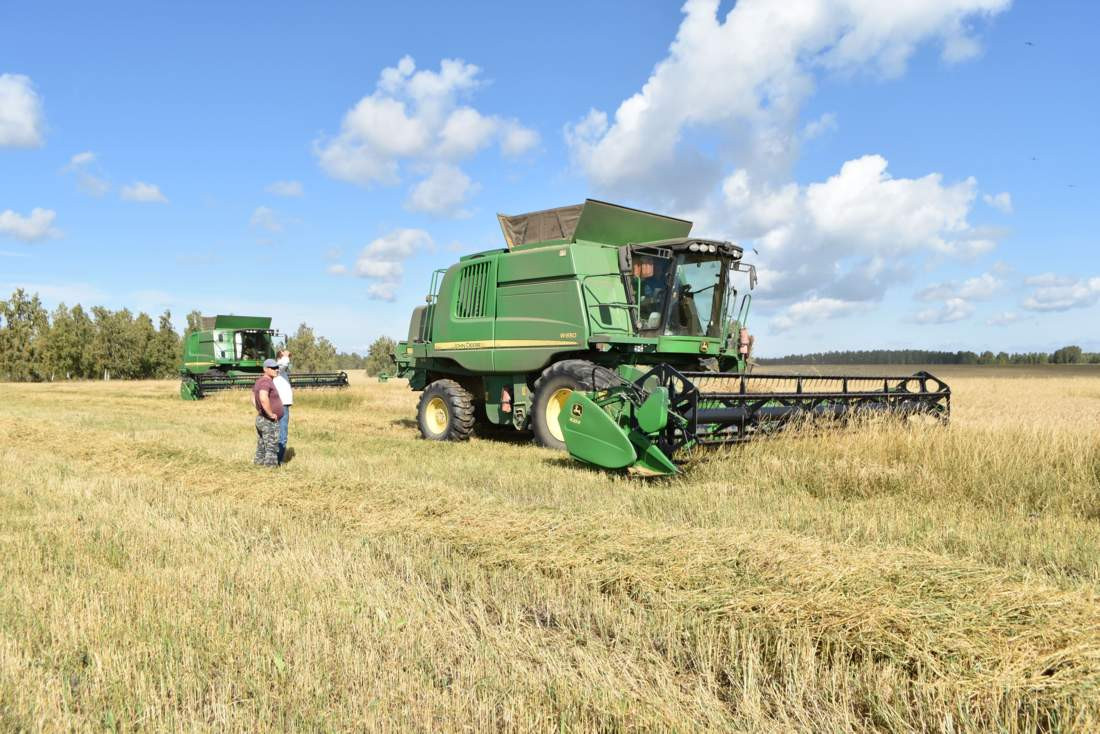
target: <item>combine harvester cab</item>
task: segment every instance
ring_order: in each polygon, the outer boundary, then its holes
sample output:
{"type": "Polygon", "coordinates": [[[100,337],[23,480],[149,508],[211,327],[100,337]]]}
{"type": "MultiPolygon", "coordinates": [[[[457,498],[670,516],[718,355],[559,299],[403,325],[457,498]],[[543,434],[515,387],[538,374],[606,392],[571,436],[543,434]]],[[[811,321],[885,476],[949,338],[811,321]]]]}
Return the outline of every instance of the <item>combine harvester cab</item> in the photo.
{"type": "Polygon", "coordinates": [[[689,445],[737,442],[789,425],[797,416],[845,417],[861,410],[948,415],[950,392],[944,384],[927,373],[894,378],[767,376],[749,374],[753,341],[747,326],[756,268],[742,261],[743,249],[735,243],[692,237],[688,221],[587,199],[585,204],[499,218],[507,247],[466,256],[449,268],[434,272],[425,305],[414,309],[407,339],[397,344],[394,356],[397,375],[408,379],[411,389],[422,392],[417,414],[421,435],[430,440],[465,440],[476,430],[500,427],[531,431],[541,446],[569,450],[574,457],[599,466],[665,474],[677,471],[671,456],[689,445]],[[747,280],[748,289],[740,294],[735,285],[747,280]]]}
{"type": "MultiPolygon", "coordinates": [[[[191,333],[185,341],[183,363],[181,367],[181,398],[185,400],[198,400],[210,393],[229,389],[250,388],[262,373],[262,364],[265,359],[274,358],[276,353],[273,338],[279,334],[270,328],[270,317],[219,315],[203,318],[202,329],[191,333]]],[[[293,388],[346,387],[348,383],[347,372],[302,373],[298,374],[291,371],[290,380],[293,388]]]]}

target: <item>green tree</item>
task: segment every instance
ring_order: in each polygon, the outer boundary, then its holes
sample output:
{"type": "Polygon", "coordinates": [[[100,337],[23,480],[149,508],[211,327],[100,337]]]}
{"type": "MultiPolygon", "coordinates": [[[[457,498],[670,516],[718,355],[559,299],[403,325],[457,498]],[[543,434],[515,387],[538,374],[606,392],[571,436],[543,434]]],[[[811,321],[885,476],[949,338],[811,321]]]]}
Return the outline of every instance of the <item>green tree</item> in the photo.
{"type": "Polygon", "coordinates": [[[92,340],[91,359],[94,376],[106,379],[132,379],[140,376],[144,349],[143,337],[148,335],[140,325],[135,324],[132,314],[127,308],[114,312],[102,307],[94,307],[92,310],[95,317],[95,334],[92,340]]]}
{"type": "Polygon", "coordinates": [[[1074,345],[1066,346],[1053,352],[1050,357],[1050,362],[1056,364],[1075,364],[1083,361],[1083,351],[1081,347],[1074,345]]]}
{"type": "Polygon", "coordinates": [[[375,340],[369,347],[365,368],[367,375],[375,376],[384,371],[391,371],[394,364],[392,357],[397,343],[391,337],[383,336],[375,340]]]}
{"type": "Polygon", "coordinates": [[[150,367],[150,377],[158,378],[171,377],[177,373],[179,366],[179,357],[181,350],[180,339],[171,322],[171,313],[168,309],[160,317],[157,331],[155,335],[146,346],[146,361],[150,367]]]}
{"type": "Polygon", "coordinates": [[[327,338],[316,336],[312,328],[305,323],[301,323],[294,335],[288,337],[285,346],[291,352],[294,369],[301,372],[329,371],[337,368],[337,353],[335,348],[327,338]]]}
{"type": "Polygon", "coordinates": [[[48,315],[37,295],[28,296],[23,289],[17,289],[8,301],[0,301],[0,377],[13,381],[41,380],[47,378],[49,366],[46,362],[46,343],[49,327],[48,315]]]}
{"type": "Polygon", "coordinates": [[[186,343],[187,339],[192,333],[202,330],[202,313],[197,310],[193,310],[186,315],[186,326],[180,341],[179,357],[182,358],[182,350],[186,343]]]}
{"type": "Polygon", "coordinates": [[[48,367],[48,379],[73,379],[86,376],[84,356],[88,346],[86,340],[90,332],[87,318],[79,304],[70,311],[63,302],[56,308],[51,317],[51,324],[45,346],[45,361],[48,367]]]}
{"type": "Polygon", "coordinates": [[[132,322],[128,327],[137,358],[128,377],[140,379],[146,379],[156,376],[157,369],[154,352],[157,333],[150,317],[142,311],[132,322]]]}
{"type": "Polygon", "coordinates": [[[316,339],[314,332],[307,324],[301,323],[295,333],[286,337],[285,346],[291,353],[293,368],[297,371],[305,372],[316,371],[315,363],[316,339]]]}

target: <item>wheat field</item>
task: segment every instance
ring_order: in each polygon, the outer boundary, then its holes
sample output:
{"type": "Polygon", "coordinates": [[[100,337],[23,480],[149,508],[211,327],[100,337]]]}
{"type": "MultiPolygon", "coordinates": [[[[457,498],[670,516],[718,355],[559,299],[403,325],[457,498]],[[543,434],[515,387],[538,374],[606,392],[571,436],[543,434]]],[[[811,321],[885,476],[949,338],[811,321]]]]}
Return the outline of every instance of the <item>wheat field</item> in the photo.
{"type": "Polygon", "coordinates": [[[414,419],[416,397],[403,382],[356,379],[346,392],[298,392],[291,428],[292,461],[276,470],[251,466],[254,438],[247,392],[225,393],[197,403],[180,402],[175,382],[0,384],[0,731],[116,730],[645,731],[1089,731],[1100,722],[1100,370],[937,369],[953,388],[953,422],[946,428],[876,422],[822,435],[791,436],[694,455],[682,476],[654,482],[595,471],[519,439],[475,439],[464,445],[419,441],[414,419]]]}

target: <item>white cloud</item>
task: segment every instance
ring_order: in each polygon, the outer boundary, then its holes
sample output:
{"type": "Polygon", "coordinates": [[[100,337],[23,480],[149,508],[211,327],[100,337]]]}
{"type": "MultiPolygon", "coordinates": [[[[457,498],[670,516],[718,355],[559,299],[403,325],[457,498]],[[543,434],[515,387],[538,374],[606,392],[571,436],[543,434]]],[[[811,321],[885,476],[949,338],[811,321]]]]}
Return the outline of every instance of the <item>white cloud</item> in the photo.
{"type": "Polygon", "coordinates": [[[111,185],[109,181],[98,172],[94,173],[88,168],[97,169],[96,163],[98,159],[97,155],[91,151],[83,151],[72,156],[69,163],[62,171],[74,174],[79,188],[87,194],[97,197],[102,197],[110,191],[111,185]]]}
{"type": "Polygon", "coordinates": [[[573,160],[597,195],[633,198],[636,203],[694,220],[697,234],[734,239],[754,248],[761,286],[757,302],[767,311],[779,312],[772,326],[780,331],[806,321],[808,304],[816,304],[815,318],[829,318],[858,310],[847,304],[879,302],[890,287],[947,258],[970,258],[993,249],[1001,234],[970,223],[978,188],[974,178],[949,181],[936,172],[901,177],[890,172],[884,156],[869,154],[847,161],[827,180],[802,184],[790,180],[801,143],[836,128],[836,117],[829,113],[807,122],[803,110],[823,74],[839,79],[860,75],[887,78],[899,76],[918,47],[935,42],[948,63],[968,58],[981,50],[967,28],[1008,8],[1009,0],[928,0],[918,3],[879,3],[866,0],[740,0],[734,4],[711,0],[688,0],[676,38],[643,85],[611,114],[596,108],[562,130],[573,160]]]}
{"type": "Polygon", "coordinates": [[[867,309],[868,305],[857,301],[847,301],[834,298],[815,298],[791,304],[781,313],[770,321],[770,326],[774,332],[781,332],[817,321],[837,318],[850,315],[867,309]]]}
{"type": "Polygon", "coordinates": [[[270,183],[265,189],[268,193],[279,196],[286,197],[300,197],[304,195],[304,189],[301,182],[294,180],[281,180],[270,183]]]}
{"type": "Polygon", "coordinates": [[[91,163],[96,160],[96,154],[91,151],[85,151],[71,156],[69,167],[71,170],[91,163]]]}
{"type": "Polygon", "coordinates": [[[5,73],[0,75],[0,146],[23,147],[35,147],[43,144],[44,134],[44,125],[41,100],[35,91],[29,78],[22,75],[5,73]]]}
{"type": "Polygon", "coordinates": [[[101,305],[110,301],[110,295],[95,286],[88,283],[38,283],[21,281],[4,284],[0,284],[3,292],[9,293],[18,288],[24,289],[27,293],[39,295],[45,303],[55,305],[63,302],[71,306],[81,304],[87,308],[96,305],[101,305]]]}
{"type": "Polygon", "coordinates": [[[164,195],[156,184],[139,181],[134,183],[129,185],[124,185],[120,190],[121,197],[125,200],[146,203],[168,203],[168,199],[164,195]]]}
{"type": "Polygon", "coordinates": [[[537,132],[520,124],[514,120],[507,120],[502,123],[500,128],[501,136],[500,145],[502,153],[506,156],[512,157],[524,154],[538,145],[540,138],[537,132]]]}
{"type": "Polygon", "coordinates": [[[995,195],[983,194],[983,201],[988,205],[1006,214],[1011,214],[1013,210],[1013,204],[1010,192],[1002,192],[995,195]]]}
{"type": "Polygon", "coordinates": [[[828,112],[807,124],[803,129],[802,137],[806,140],[811,140],[836,130],[837,126],[836,116],[834,113],[828,112]]]}
{"type": "MultiPolygon", "coordinates": [[[[356,275],[372,281],[367,290],[368,297],[375,300],[391,301],[395,299],[404,271],[403,262],[418,253],[435,251],[434,242],[428,233],[419,229],[399,229],[373,241],[365,247],[356,262],[354,270],[356,275]]],[[[340,266],[341,270],[337,272],[330,268],[329,272],[333,274],[344,274],[347,270],[340,266]]]]}
{"type": "Polygon", "coordinates": [[[0,236],[7,236],[27,242],[39,241],[47,238],[60,236],[61,232],[53,227],[53,223],[56,217],[56,211],[40,208],[34,208],[28,216],[23,216],[10,209],[0,212],[0,236]]]}
{"type": "Polygon", "coordinates": [[[992,317],[986,321],[986,324],[990,326],[1007,326],[1020,320],[1019,315],[1014,312],[1004,311],[992,317]]]}
{"type": "Polygon", "coordinates": [[[377,282],[369,285],[367,289],[368,298],[373,300],[390,301],[396,300],[397,293],[397,289],[400,284],[397,282],[377,282]]]}
{"type": "Polygon", "coordinates": [[[349,273],[348,269],[345,265],[337,263],[331,265],[327,268],[327,272],[331,275],[335,275],[339,276],[346,275],[349,273]]]}
{"type": "Polygon", "coordinates": [[[1079,279],[1047,273],[1029,278],[1025,281],[1030,285],[1037,286],[1021,305],[1024,309],[1040,312],[1057,312],[1092,306],[1100,299],[1100,277],[1083,278],[1079,279]]]}
{"type": "Polygon", "coordinates": [[[1061,276],[1049,272],[1025,278],[1025,284],[1040,287],[1065,286],[1073,285],[1078,279],[1067,276],[1061,276]]]}
{"type": "Polygon", "coordinates": [[[685,17],[665,59],[658,64],[640,91],[621,103],[610,121],[604,112],[593,110],[576,125],[567,126],[566,135],[576,162],[596,187],[609,192],[633,194],[677,207],[691,204],[720,181],[722,163],[740,161],[740,166],[770,180],[786,173],[797,154],[798,135],[794,133],[802,105],[814,90],[816,74],[822,71],[844,74],[870,71],[884,77],[900,76],[918,45],[937,38],[942,44],[945,61],[959,61],[975,54],[979,47],[967,32],[967,20],[979,16],[991,16],[1007,8],[1010,0],[929,0],[907,3],[882,3],[865,0],[802,0],[798,2],[739,0],[720,21],[718,0],[688,0],[683,7],[685,17]],[[690,142],[698,131],[715,134],[719,142],[714,153],[690,142]]]}
{"type": "Polygon", "coordinates": [[[366,186],[374,184],[394,185],[400,182],[405,167],[418,171],[428,169],[435,171],[443,164],[452,166],[477,154],[495,142],[504,156],[515,156],[533,148],[539,142],[537,133],[513,119],[485,114],[461,102],[481,87],[480,68],[458,59],[443,59],[438,70],[417,70],[412,57],[404,56],[396,66],[383,69],[373,94],[363,98],[344,116],[339,134],[315,141],[314,148],[322,169],[332,177],[366,186]]]}
{"type": "Polygon", "coordinates": [[[269,232],[276,233],[281,232],[284,228],[284,223],[276,211],[266,206],[260,206],[255,209],[250,218],[249,223],[251,227],[265,230],[269,232]]]}
{"type": "Polygon", "coordinates": [[[917,293],[916,299],[926,301],[935,301],[959,298],[970,300],[988,300],[1003,286],[1003,282],[996,278],[990,273],[984,273],[980,275],[966,280],[961,283],[950,281],[930,286],[917,293]]]}
{"type": "Polygon", "coordinates": [[[916,314],[915,322],[925,324],[941,324],[955,322],[969,317],[974,313],[975,307],[969,302],[961,298],[949,298],[942,306],[923,310],[916,314]]]}
{"type": "Polygon", "coordinates": [[[457,167],[447,164],[439,164],[433,170],[430,176],[414,186],[406,202],[406,206],[410,211],[427,213],[439,216],[467,217],[470,213],[460,208],[478,189],[478,185],[474,183],[457,167]]]}
{"type": "Polygon", "coordinates": [[[977,189],[972,179],[946,184],[938,173],[914,179],[892,177],[885,159],[873,154],[844,163],[839,172],[824,181],[802,186],[792,182],[780,185],[757,184],[744,168],[726,177],[719,192],[697,211],[684,214],[697,223],[696,231],[708,233],[723,232],[740,241],[751,240],[759,253],[751,256],[760,269],[763,304],[780,305],[815,297],[854,301],[879,301],[891,285],[908,279],[922,261],[950,256],[967,258],[989,250],[996,244],[967,221],[977,189]]]}
{"type": "Polygon", "coordinates": [[[78,186],[87,194],[97,197],[101,197],[109,193],[111,186],[109,181],[98,176],[85,172],[81,172],[77,178],[78,186]]]}

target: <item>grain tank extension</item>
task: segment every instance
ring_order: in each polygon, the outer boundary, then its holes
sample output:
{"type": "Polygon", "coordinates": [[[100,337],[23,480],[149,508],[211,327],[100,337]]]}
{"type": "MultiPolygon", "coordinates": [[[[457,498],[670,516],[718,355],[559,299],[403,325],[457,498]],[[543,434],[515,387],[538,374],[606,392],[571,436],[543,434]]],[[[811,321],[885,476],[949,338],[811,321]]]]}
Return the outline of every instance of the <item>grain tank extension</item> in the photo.
{"type": "Polygon", "coordinates": [[[906,377],[817,377],[748,374],[753,341],[747,325],[756,273],[736,243],[691,237],[691,222],[588,199],[585,204],[499,218],[507,247],[470,255],[433,274],[426,304],[414,309],[407,338],[395,348],[396,372],[422,393],[417,410],[420,433],[429,440],[466,440],[473,432],[505,428],[531,431],[540,445],[567,450],[576,458],[605,468],[630,468],[659,475],[678,471],[671,456],[685,446],[739,441],[789,425],[795,417],[836,420],[864,410],[948,417],[950,389],[926,372],[906,377]]]}

